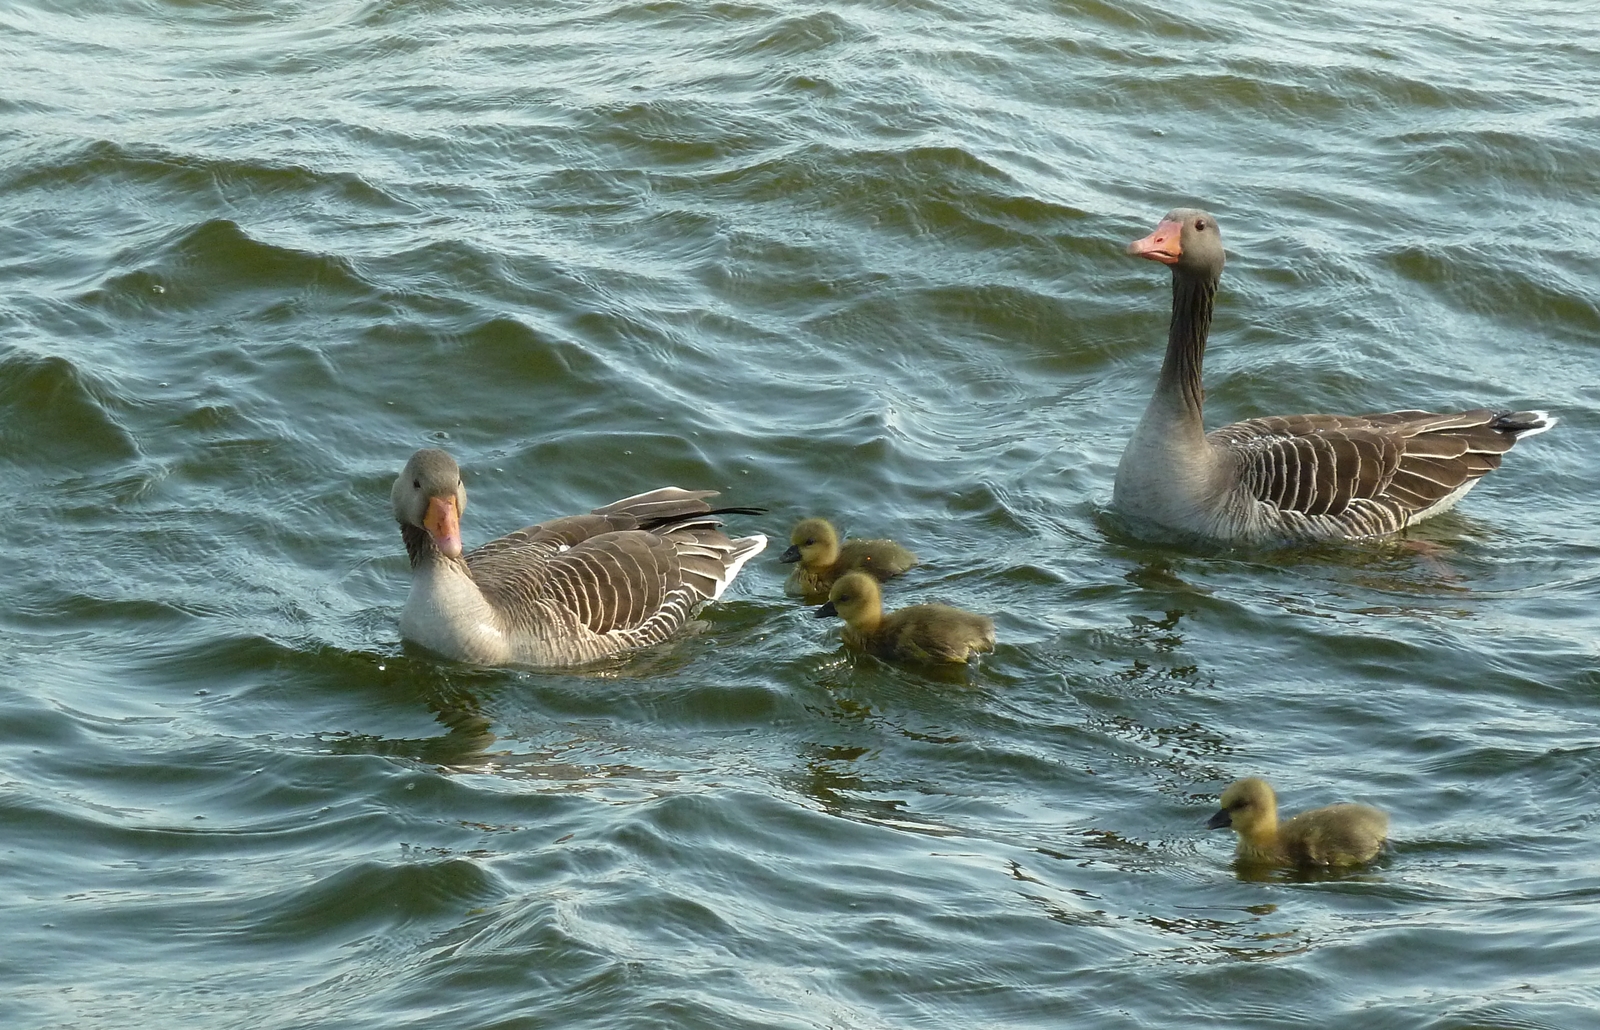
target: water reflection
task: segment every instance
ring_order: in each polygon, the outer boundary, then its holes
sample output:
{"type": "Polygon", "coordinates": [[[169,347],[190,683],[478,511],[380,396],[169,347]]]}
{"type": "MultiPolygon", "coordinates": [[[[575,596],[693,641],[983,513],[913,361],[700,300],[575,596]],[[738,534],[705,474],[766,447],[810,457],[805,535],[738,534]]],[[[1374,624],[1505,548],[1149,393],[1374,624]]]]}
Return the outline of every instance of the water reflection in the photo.
{"type": "Polygon", "coordinates": [[[1115,924],[1117,918],[1105,910],[1102,897],[1082,888],[1063,888],[1027,873],[1019,863],[1013,860],[1008,864],[1012,880],[1033,885],[1039,889],[1019,891],[1022,897],[1040,908],[1049,919],[1072,926],[1110,926],[1115,924]],[[1077,907],[1070,904],[1076,898],[1092,904],[1086,907],[1077,907]],[[1057,895],[1052,897],[1046,891],[1057,895]]]}
{"type": "MultiPolygon", "coordinates": [[[[871,782],[860,774],[859,760],[874,753],[874,749],[864,746],[814,743],[806,746],[802,753],[803,762],[800,772],[783,777],[785,786],[802,796],[812,799],[828,814],[858,820],[904,826],[913,821],[910,810],[903,800],[883,797],[884,784],[871,782]]],[[[935,830],[918,824],[913,828],[935,830]]]]}
{"type": "MultiPolygon", "coordinates": [[[[1303,589],[1276,597],[1277,602],[1297,614],[1314,614],[1311,598],[1326,606],[1354,593],[1374,592],[1433,601],[1477,596],[1481,588],[1474,585],[1483,573],[1477,535],[1463,517],[1454,514],[1407,529],[1403,535],[1358,542],[1249,548],[1225,548],[1176,544],[1159,547],[1109,534],[1120,546],[1120,557],[1135,564],[1122,578],[1132,586],[1161,596],[1153,602],[1164,608],[1177,607],[1176,602],[1215,597],[1222,592],[1221,581],[1237,572],[1248,576],[1253,583],[1288,576],[1302,581],[1303,589]]],[[[1355,614],[1431,614],[1454,618],[1469,618],[1473,612],[1463,607],[1399,602],[1392,606],[1362,606],[1355,614]]]]}
{"type": "Polygon", "coordinates": [[[1377,873],[1385,863],[1381,856],[1373,862],[1355,867],[1287,866],[1277,866],[1255,862],[1234,861],[1233,866],[1236,880],[1247,883],[1286,883],[1303,884],[1333,882],[1354,882],[1381,883],[1386,881],[1377,873]]]}
{"type": "MultiPolygon", "coordinates": [[[[1314,943],[1302,929],[1268,930],[1258,928],[1262,917],[1275,911],[1275,906],[1251,906],[1242,910],[1248,917],[1238,921],[1197,915],[1159,916],[1142,916],[1138,921],[1165,934],[1182,937],[1190,944],[1205,944],[1217,957],[1250,961],[1271,960],[1304,954],[1312,950],[1314,943]]],[[[1183,958],[1193,960],[1193,949],[1185,947],[1183,958]]]]}

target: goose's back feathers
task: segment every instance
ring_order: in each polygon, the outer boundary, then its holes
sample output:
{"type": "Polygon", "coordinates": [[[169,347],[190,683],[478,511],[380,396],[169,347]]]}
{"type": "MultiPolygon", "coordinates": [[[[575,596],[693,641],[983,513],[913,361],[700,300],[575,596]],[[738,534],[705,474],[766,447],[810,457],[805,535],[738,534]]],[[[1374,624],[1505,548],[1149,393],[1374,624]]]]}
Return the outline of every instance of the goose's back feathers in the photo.
{"type": "MultiPolygon", "coordinates": [[[[438,551],[427,529],[408,521],[398,499],[395,507],[414,567],[413,587],[402,622],[402,634],[450,657],[482,664],[569,665],[660,643],[682,627],[701,603],[719,598],[745,562],[765,548],[765,536],[731,539],[721,532],[718,515],[754,509],[713,509],[705,502],[715,491],[690,491],[669,487],[625,498],[585,514],[560,517],[517,530],[454,559],[438,551]]],[[[410,476],[415,483],[416,456],[395,484],[398,498],[410,476]]]]}
{"type": "Polygon", "coordinates": [[[1242,517],[1234,536],[1301,539],[1359,538],[1389,534],[1448,509],[1484,475],[1500,466],[1501,457],[1521,437],[1545,431],[1555,420],[1543,412],[1473,411],[1443,414],[1412,410],[1354,416],[1316,415],[1274,416],[1246,420],[1214,430],[1206,437],[1233,470],[1242,517]]]}

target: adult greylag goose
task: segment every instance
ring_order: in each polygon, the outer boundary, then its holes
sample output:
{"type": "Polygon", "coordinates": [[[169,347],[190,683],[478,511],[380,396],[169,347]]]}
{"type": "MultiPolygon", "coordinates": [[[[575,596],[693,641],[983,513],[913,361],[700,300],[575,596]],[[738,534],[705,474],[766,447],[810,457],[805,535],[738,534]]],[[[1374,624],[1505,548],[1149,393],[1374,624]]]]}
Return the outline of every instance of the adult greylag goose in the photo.
{"type": "Polygon", "coordinates": [[[836,530],[825,518],[806,518],[795,525],[790,538],[791,544],[780,556],[780,563],[798,563],[785,583],[785,594],[802,597],[809,603],[823,602],[836,579],[847,571],[864,571],[881,581],[898,576],[918,564],[917,556],[895,541],[886,539],[848,539],[841,544],[836,530]]]}
{"type": "Polygon", "coordinates": [[[966,663],[973,654],[994,650],[995,640],[993,621],[987,617],[942,604],[920,604],[884,614],[878,581],[866,572],[854,571],[837,578],[830,591],[828,600],[816,613],[816,618],[839,616],[844,622],[843,641],[847,647],[890,660],[931,664],[966,663]]]}
{"type": "Polygon", "coordinates": [[[719,598],[743,565],[767,545],[762,534],[731,540],[719,530],[719,513],[759,514],[763,509],[735,508],[713,509],[703,501],[716,492],[663,488],[623,499],[583,515],[568,516],[530,525],[463,554],[459,529],[467,497],[457,462],[441,449],[422,449],[413,454],[392,487],[391,501],[413,569],[413,582],[400,622],[401,636],[449,658],[484,665],[570,666],[661,642],[681,628],[701,603],[719,598]]]}
{"type": "Polygon", "coordinates": [[[1208,820],[1208,829],[1232,828],[1238,835],[1236,858],[1243,863],[1334,866],[1363,864],[1375,857],[1386,843],[1388,816],[1376,807],[1344,802],[1302,812],[1279,824],[1275,795],[1270,785],[1260,778],[1248,777],[1231,783],[1220,796],[1220,809],[1208,820]]]}
{"type": "Polygon", "coordinates": [[[1557,421],[1545,412],[1481,409],[1445,414],[1413,410],[1355,416],[1303,415],[1255,418],[1204,432],[1202,365],[1224,253],[1215,218],[1204,211],[1180,208],[1168,213],[1152,233],[1128,246],[1128,254],[1168,264],[1172,271],[1173,299],[1167,350],[1153,396],[1118,465],[1112,505],[1123,514],[1180,535],[1228,543],[1343,540],[1386,535],[1452,507],[1520,438],[1543,432],[1557,421]]]}

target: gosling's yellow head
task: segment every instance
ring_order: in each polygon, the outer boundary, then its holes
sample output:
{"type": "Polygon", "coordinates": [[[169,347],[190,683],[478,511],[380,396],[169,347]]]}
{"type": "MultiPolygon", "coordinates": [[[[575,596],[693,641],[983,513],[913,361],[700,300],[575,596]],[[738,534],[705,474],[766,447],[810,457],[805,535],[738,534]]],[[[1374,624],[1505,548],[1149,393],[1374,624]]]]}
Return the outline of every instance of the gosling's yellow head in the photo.
{"type": "Polygon", "coordinates": [[[838,537],[834,528],[827,520],[819,518],[807,518],[796,525],[790,536],[791,545],[780,557],[780,562],[787,563],[799,562],[808,567],[831,565],[837,559],[839,552],[838,537]]]}
{"type": "Polygon", "coordinates": [[[1248,836],[1276,824],[1276,796],[1269,784],[1257,777],[1247,777],[1230,784],[1221,795],[1219,809],[1206,824],[1212,829],[1231,828],[1242,835],[1248,836]]]}
{"type": "Polygon", "coordinates": [[[853,571],[845,574],[835,581],[829,593],[829,600],[815,613],[818,618],[838,616],[851,626],[874,623],[881,617],[881,592],[878,582],[868,573],[853,571]]]}

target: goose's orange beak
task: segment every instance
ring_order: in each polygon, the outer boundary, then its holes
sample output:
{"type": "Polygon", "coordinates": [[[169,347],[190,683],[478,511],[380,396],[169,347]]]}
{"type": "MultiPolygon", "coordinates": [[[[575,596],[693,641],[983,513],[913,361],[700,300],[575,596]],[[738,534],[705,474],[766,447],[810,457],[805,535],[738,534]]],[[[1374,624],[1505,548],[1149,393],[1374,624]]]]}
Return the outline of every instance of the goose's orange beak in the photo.
{"type": "Polygon", "coordinates": [[[1148,235],[1127,245],[1127,253],[1132,256],[1142,257],[1170,265],[1175,264],[1182,257],[1181,240],[1182,224],[1176,221],[1163,221],[1148,235]]]}
{"type": "Polygon", "coordinates": [[[436,496],[430,498],[422,525],[430,535],[436,548],[448,558],[458,558],[462,551],[459,523],[459,513],[454,495],[446,497],[436,496]]]}

